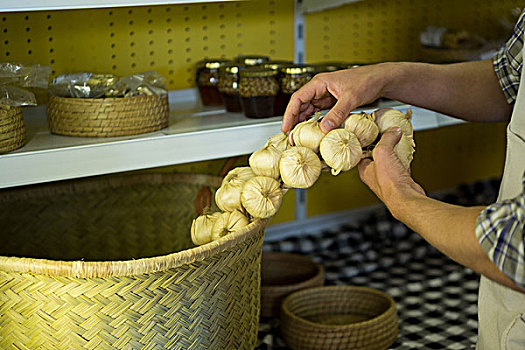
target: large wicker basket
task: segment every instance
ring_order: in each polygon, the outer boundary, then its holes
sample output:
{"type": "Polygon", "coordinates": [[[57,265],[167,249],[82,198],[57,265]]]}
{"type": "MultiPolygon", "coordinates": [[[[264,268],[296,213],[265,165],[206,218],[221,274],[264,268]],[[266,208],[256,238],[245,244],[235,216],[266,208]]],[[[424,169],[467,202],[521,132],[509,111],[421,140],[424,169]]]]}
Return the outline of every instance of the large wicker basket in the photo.
{"type": "Polygon", "coordinates": [[[207,245],[196,247],[191,243],[189,229],[195,215],[194,198],[203,185],[217,188],[222,178],[202,175],[153,174],[111,177],[0,191],[0,320],[0,349],[252,349],[256,344],[260,303],[260,262],[265,220],[256,220],[243,230],[226,236],[207,245]]]}
{"type": "Polygon", "coordinates": [[[70,98],[50,96],[47,107],[47,115],[49,127],[52,133],[70,136],[89,137],[109,137],[133,135],[150,132],[162,129],[168,126],[169,114],[168,97],[150,96],[137,96],[126,98],[70,98]]]}
{"type": "Polygon", "coordinates": [[[22,107],[16,106],[16,107],[0,105],[0,154],[9,152],[23,146],[25,142],[25,134],[26,134],[23,116],[22,107]]]}

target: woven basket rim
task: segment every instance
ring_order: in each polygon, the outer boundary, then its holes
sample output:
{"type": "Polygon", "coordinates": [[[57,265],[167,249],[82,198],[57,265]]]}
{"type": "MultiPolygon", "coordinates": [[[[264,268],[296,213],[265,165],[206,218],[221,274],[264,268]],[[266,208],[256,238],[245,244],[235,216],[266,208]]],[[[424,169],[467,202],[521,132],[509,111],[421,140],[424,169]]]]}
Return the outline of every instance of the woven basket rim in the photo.
{"type": "MultiPolygon", "coordinates": [[[[60,276],[78,278],[98,278],[151,274],[168,269],[174,268],[210,257],[228,249],[250,238],[254,232],[259,232],[265,228],[270,219],[256,219],[248,225],[239,230],[210,243],[167,255],[120,261],[69,261],[45,259],[0,256],[0,269],[7,272],[39,274],[53,276],[60,276]]],[[[86,190],[92,187],[95,182],[105,182],[110,185],[137,183],[146,178],[155,182],[172,181],[206,185],[208,181],[221,184],[222,178],[212,175],[180,173],[182,174],[149,174],[127,175],[117,177],[93,179],[81,184],[75,184],[78,188],[86,190]]],[[[68,180],[65,184],[54,184],[44,190],[40,195],[48,194],[52,191],[68,190],[73,182],[68,180]]],[[[28,188],[15,189],[31,197],[32,194],[28,188]]],[[[6,200],[14,196],[0,196],[0,204],[6,200]]]]}
{"type": "Polygon", "coordinates": [[[339,332],[347,330],[351,330],[368,326],[372,324],[380,323],[389,317],[392,313],[396,313],[396,304],[393,298],[388,294],[382,291],[373,288],[361,286],[321,286],[319,287],[312,287],[293,292],[284,299],[281,305],[281,311],[294,322],[301,323],[316,328],[335,332],[339,332]],[[298,316],[290,311],[287,304],[295,297],[305,294],[315,293],[331,290],[339,290],[360,292],[364,292],[377,295],[384,298],[389,302],[389,306],[384,312],[377,316],[367,320],[344,325],[329,325],[313,322],[298,316]]]}
{"type": "Polygon", "coordinates": [[[162,99],[168,99],[168,95],[163,96],[157,95],[141,95],[126,97],[110,97],[90,98],[68,97],[54,95],[50,95],[50,99],[54,99],[68,101],[81,103],[84,102],[102,102],[106,101],[109,102],[122,101],[126,101],[132,99],[153,99],[157,98],[162,99]]]}
{"type": "Polygon", "coordinates": [[[303,286],[308,285],[314,281],[324,277],[324,267],[320,264],[314,261],[308,257],[303,255],[299,254],[280,252],[273,252],[269,251],[267,252],[263,252],[263,256],[265,255],[272,256],[287,255],[291,255],[295,257],[302,258],[312,264],[316,269],[316,273],[309,278],[300,282],[295,283],[291,284],[279,285],[261,285],[261,292],[265,291],[264,292],[268,294],[278,293],[287,291],[291,289],[302,289],[303,286]]]}

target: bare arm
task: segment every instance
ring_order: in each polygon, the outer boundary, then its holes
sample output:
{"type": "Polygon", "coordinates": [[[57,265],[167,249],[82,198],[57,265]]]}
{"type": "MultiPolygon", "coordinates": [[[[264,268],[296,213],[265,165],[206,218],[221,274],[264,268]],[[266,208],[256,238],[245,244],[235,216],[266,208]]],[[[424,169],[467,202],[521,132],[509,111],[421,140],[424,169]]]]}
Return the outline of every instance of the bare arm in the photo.
{"type": "Polygon", "coordinates": [[[410,104],[426,108],[470,121],[503,121],[509,119],[512,109],[504,97],[490,60],[443,65],[420,63],[385,63],[329,73],[319,74],[299,90],[293,94],[283,118],[282,131],[289,131],[293,126],[318,110],[330,108],[321,125],[322,130],[326,132],[340,125],[355,108],[373,101],[380,97],[395,99],[410,104]]]}
{"type": "Polygon", "coordinates": [[[444,65],[438,65],[419,63],[397,63],[392,66],[392,79],[385,87],[383,96],[429,109],[470,121],[480,122],[501,121],[509,120],[512,108],[507,102],[494,71],[491,60],[478,61],[444,65]]]}
{"type": "Polygon", "coordinates": [[[414,181],[403,167],[392,149],[402,135],[393,132],[386,132],[373,152],[374,160],[366,159],[359,164],[360,177],[380,199],[387,205],[393,216],[419,234],[432,245],[455,261],[505,286],[524,293],[525,290],[521,288],[502,272],[496,266],[489,258],[479,243],[475,235],[475,224],[482,207],[464,207],[447,204],[427,197],[421,187],[414,181]]]}

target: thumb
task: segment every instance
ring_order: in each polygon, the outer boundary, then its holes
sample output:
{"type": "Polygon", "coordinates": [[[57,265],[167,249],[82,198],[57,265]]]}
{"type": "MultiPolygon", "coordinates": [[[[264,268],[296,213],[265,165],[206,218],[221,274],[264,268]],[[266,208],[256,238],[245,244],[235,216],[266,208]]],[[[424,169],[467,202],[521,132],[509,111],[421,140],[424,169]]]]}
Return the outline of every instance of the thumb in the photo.
{"type": "Polygon", "coordinates": [[[351,100],[345,96],[341,96],[341,97],[331,109],[329,112],[327,112],[321,121],[320,126],[321,129],[325,134],[334,129],[340,126],[347,118],[351,112],[355,107],[351,100]]]}
{"type": "Polygon", "coordinates": [[[401,138],[402,137],[402,133],[400,127],[395,126],[390,128],[385,132],[384,132],[375,148],[376,149],[378,148],[392,151],[401,138]]]}

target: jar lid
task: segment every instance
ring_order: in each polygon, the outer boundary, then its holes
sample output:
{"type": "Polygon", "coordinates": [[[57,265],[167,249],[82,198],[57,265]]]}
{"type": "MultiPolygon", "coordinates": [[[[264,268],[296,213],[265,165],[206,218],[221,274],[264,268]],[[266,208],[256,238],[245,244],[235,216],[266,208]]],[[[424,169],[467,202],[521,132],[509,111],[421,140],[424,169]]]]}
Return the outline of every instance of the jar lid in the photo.
{"type": "Polygon", "coordinates": [[[293,65],[293,62],[291,61],[279,60],[271,60],[273,61],[264,62],[259,65],[266,68],[270,68],[275,70],[279,70],[282,68],[293,65]]]}
{"type": "Polygon", "coordinates": [[[286,74],[298,74],[311,73],[315,73],[315,67],[311,65],[301,64],[297,64],[293,65],[281,68],[281,72],[285,73],[286,74]]]}
{"type": "Polygon", "coordinates": [[[257,66],[253,66],[255,67],[248,67],[240,70],[240,73],[239,71],[241,77],[269,77],[277,75],[277,71],[270,68],[268,68],[257,66]]]}
{"type": "Polygon", "coordinates": [[[203,59],[205,60],[198,61],[196,64],[198,69],[204,68],[213,69],[217,69],[223,65],[227,63],[231,62],[231,60],[223,59],[203,59]]]}
{"type": "Polygon", "coordinates": [[[237,74],[242,69],[246,67],[242,64],[237,63],[233,62],[229,62],[224,64],[219,68],[219,72],[222,73],[226,73],[237,74]]]}
{"type": "Polygon", "coordinates": [[[346,68],[348,64],[341,62],[323,62],[314,64],[313,65],[317,73],[324,72],[331,72],[346,68]]]}
{"type": "Polygon", "coordinates": [[[245,64],[243,65],[252,66],[257,65],[269,61],[269,57],[268,56],[254,55],[238,55],[234,60],[235,62],[245,64]]]}

